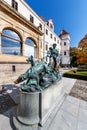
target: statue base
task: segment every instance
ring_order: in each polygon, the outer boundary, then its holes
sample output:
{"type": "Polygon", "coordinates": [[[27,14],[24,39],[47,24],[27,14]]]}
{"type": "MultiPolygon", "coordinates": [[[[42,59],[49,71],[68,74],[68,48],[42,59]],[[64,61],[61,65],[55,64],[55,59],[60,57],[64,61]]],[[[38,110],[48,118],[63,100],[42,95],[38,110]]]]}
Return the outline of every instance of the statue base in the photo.
{"type": "Polygon", "coordinates": [[[62,98],[64,95],[65,94],[63,90],[64,90],[63,87],[62,78],[60,81],[56,82],[53,84],[48,88],[40,92],[29,93],[25,92],[24,92],[20,90],[20,103],[17,108],[17,110],[15,114],[15,116],[13,116],[13,123],[16,129],[17,130],[31,130],[33,128],[35,130],[37,130],[39,127],[44,125],[48,119],[51,114],[54,113],[56,106],[61,106],[59,105],[62,99],[62,98]]]}

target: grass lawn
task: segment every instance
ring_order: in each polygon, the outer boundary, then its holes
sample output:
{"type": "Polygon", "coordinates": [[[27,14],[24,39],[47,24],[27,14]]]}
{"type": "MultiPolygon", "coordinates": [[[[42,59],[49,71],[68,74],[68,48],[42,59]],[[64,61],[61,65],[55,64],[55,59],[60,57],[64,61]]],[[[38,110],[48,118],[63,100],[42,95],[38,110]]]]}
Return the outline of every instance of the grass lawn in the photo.
{"type": "Polygon", "coordinates": [[[83,75],[87,76],[87,71],[77,71],[76,74],[83,75]]]}

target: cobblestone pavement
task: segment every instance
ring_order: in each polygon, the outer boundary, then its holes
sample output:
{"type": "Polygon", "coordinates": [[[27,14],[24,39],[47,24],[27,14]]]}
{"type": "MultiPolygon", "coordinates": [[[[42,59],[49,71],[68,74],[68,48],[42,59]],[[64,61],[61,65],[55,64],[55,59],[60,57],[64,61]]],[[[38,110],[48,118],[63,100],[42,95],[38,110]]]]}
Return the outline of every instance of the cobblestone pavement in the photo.
{"type": "Polygon", "coordinates": [[[77,80],[72,89],[71,90],[71,91],[69,95],[83,100],[87,101],[87,81],[81,80],[77,80]]]}

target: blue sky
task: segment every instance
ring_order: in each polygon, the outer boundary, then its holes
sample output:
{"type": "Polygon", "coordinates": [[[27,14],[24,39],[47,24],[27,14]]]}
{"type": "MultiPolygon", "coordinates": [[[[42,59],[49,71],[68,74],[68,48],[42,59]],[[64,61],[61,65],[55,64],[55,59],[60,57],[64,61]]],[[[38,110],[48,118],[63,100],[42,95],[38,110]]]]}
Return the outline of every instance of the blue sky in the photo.
{"type": "Polygon", "coordinates": [[[70,46],[73,47],[77,47],[78,43],[87,33],[87,0],[48,0],[50,1],[44,0],[25,0],[29,5],[39,16],[43,16],[44,17],[46,21],[50,18],[52,18],[53,22],[55,26],[55,34],[56,32],[59,36],[61,30],[64,29],[68,32],[69,32],[71,37],[71,41],[70,46]]]}

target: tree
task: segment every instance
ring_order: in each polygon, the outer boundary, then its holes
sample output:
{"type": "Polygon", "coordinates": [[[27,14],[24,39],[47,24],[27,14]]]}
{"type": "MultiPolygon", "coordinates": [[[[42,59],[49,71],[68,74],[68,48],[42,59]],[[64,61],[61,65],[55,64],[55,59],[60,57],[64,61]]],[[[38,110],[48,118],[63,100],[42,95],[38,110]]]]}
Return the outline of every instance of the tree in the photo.
{"type": "Polygon", "coordinates": [[[78,48],[73,47],[73,48],[70,49],[71,65],[75,66],[78,65],[87,65],[87,35],[85,35],[80,41],[78,45],[78,48]]]}
{"type": "Polygon", "coordinates": [[[80,41],[78,45],[79,53],[77,55],[77,64],[83,65],[87,65],[87,35],[85,35],[80,41]]]}
{"type": "Polygon", "coordinates": [[[77,64],[80,65],[87,65],[87,49],[82,49],[80,50],[79,51],[79,52],[76,57],[77,57],[77,64]]]}
{"type": "Polygon", "coordinates": [[[78,50],[76,47],[72,47],[71,49],[70,47],[70,56],[71,66],[75,66],[73,67],[77,66],[77,61],[76,63],[77,59],[77,56],[76,58],[78,50]]]}

